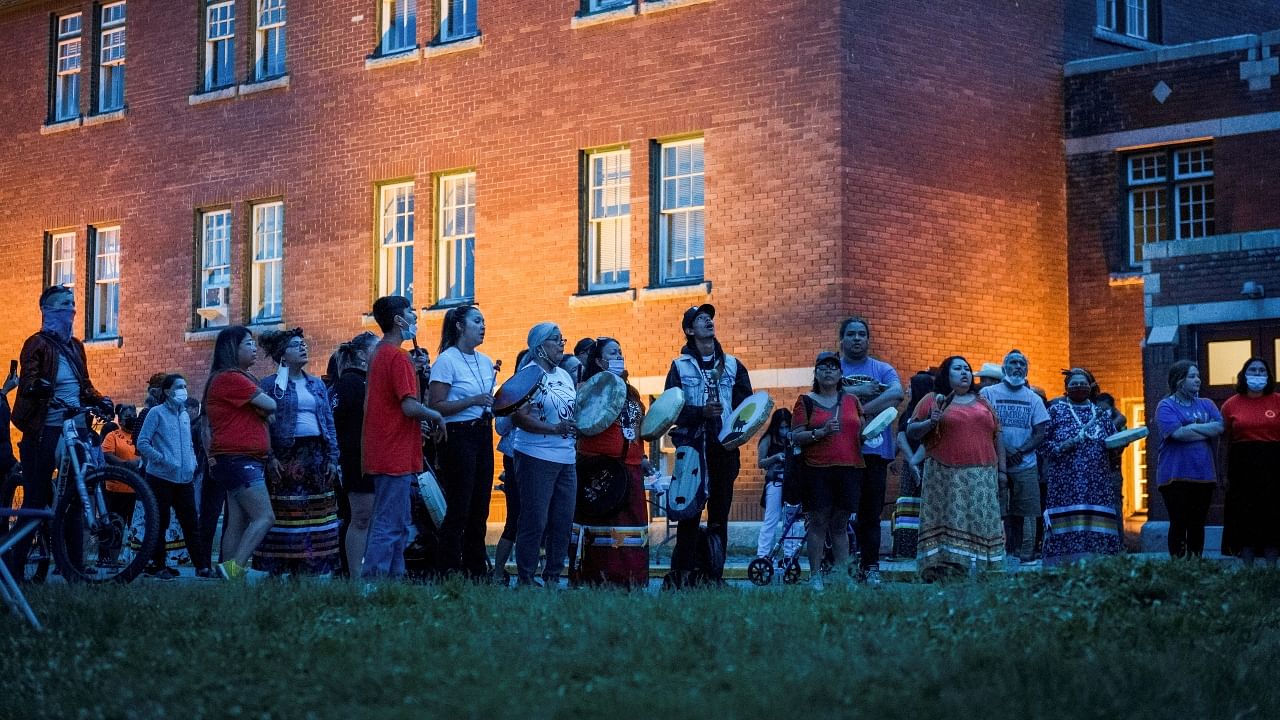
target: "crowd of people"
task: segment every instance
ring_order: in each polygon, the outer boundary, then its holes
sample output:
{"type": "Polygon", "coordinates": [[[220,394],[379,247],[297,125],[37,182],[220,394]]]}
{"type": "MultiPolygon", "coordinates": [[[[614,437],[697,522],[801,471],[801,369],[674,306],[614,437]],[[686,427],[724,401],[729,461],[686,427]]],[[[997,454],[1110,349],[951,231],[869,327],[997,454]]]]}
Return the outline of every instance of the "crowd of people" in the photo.
{"type": "MultiPolygon", "coordinates": [[[[495,419],[495,394],[501,363],[482,353],[486,319],[473,304],[451,308],[444,317],[436,362],[418,346],[418,315],[404,296],[380,297],[371,310],[381,334],[362,332],[334,351],[324,378],[309,373],[310,349],[302,328],[261,332],[234,325],[218,332],[204,387],[192,388],[180,373],[157,373],[150,381],[143,409],[113,404],[93,387],[81,342],[70,334],[76,306],[70,289],[54,285],[41,295],[42,328],[23,345],[19,373],[5,382],[4,392],[19,389],[11,420],[22,433],[20,448],[26,504],[48,504],[63,406],[98,406],[116,419],[101,433],[106,461],[140,472],[156,493],[163,531],[175,515],[197,575],[232,580],[268,575],[402,578],[413,532],[429,535],[428,575],[507,582],[506,564],[514,556],[520,586],[556,586],[567,567],[572,583],[642,586],[649,582],[647,464],[640,432],[647,408],[628,378],[622,344],[612,337],[585,338],[567,355],[561,327],[549,322],[533,325],[514,369],[538,368],[532,391],[495,419]],[[602,431],[579,433],[578,390],[600,374],[611,374],[626,384],[621,409],[602,431]],[[508,516],[493,559],[485,541],[494,474],[495,430],[508,516]],[[617,472],[620,498],[604,508],[579,502],[579,475],[617,472]],[[446,508],[425,530],[414,513],[421,482],[437,482],[446,508]],[[275,372],[259,379],[251,371],[262,355],[274,364],[275,372]]],[[[967,359],[954,355],[912,377],[905,392],[894,367],[871,355],[872,329],[866,318],[850,317],[838,327],[839,351],[816,354],[811,389],[773,414],[758,441],[758,462],[765,475],[758,555],[770,553],[781,527],[802,511],[804,530],[780,542],[788,559],[806,542],[812,585],[822,589],[824,560],[838,579],[880,583],[881,519],[890,467],[899,459],[900,496],[894,510],[894,554],[916,558],[926,579],[1005,569],[1017,563],[1062,564],[1122,552],[1120,449],[1106,444],[1127,423],[1085,368],[1065,370],[1061,397],[1028,385],[1029,359],[1012,349],[999,367],[975,373],[967,359]],[[863,432],[874,417],[906,403],[895,428],[863,432]]],[[[1227,526],[1223,544],[1250,563],[1260,555],[1274,566],[1280,542],[1280,488],[1269,474],[1280,456],[1280,405],[1268,363],[1255,357],[1240,370],[1237,392],[1220,410],[1201,396],[1198,367],[1184,360],[1174,364],[1154,421],[1160,440],[1156,479],[1170,516],[1169,554],[1201,555],[1207,511],[1219,479],[1213,443],[1225,437],[1227,526]]],[[[716,338],[715,306],[688,308],[680,321],[684,345],[670,365],[665,387],[681,389],[685,402],[669,428],[672,445],[697,449],[706,520],[694,515],[678,521],[670,584],[722,583],[729,514],[741,453],[721,439],[737,408],[753,393],[749,369],[716,338]]],[[[175,576],[162,543],[147,571],[160,579],[175,576]]],[[[106,487],[109,503],[127,518],[134,504],[120,488],[106,487]]],[[[20,576],[16,553],[5,559],[20,576]]]]}

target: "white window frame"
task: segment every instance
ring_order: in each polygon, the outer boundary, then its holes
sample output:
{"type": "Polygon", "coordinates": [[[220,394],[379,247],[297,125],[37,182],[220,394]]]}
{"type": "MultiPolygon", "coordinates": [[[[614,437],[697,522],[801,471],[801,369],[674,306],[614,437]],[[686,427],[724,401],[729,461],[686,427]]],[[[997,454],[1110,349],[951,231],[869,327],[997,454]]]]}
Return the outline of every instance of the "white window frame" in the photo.
{"type": "Polygon", "coordinates": [[[476,172],[463,172],[440,176],[438,184],[437,224],[437,304],[457,304],[475,300],[476,172]]]}
{"type": "Polygon", "coordinates": [[[206,6],[205,23],[205,46],[204,89],[208,91],[234,85],[236,68],[234,43],[235,37],[235,0],[226,0],[218,2],[211,2],[206,6]],[[218,62],[219,57],[225,57],[229,66],[228,77],[220,77],[216,71],[223,65],[218,62]]]}
{"type": "Polygon", "coordinates": [[[54,120],[58,122],[75,119],[80,116],[79,101],[83,19],[82,13],[77,12],[58,17],[56,53],[54,61],[55,65],[54,120]]]}
{"type": "Polygon", "coordinates": [[[266,323],[280,320],[283,316],[283,275],[284,207],[282,200],[252,205],[250,323],[266,323]]]}
{"type": "Polygon", "coordinates": [[[231,209],[220,209],[201,212],[200,272],[199,285],[200,293],[196,306],[196,311],[201,320],[201,327],[208,328],[225,326],[229,324],[231,277],[231,209]]]}
{"type": "Polygon", "coordinates": [[[478,23],[478,0],[438,0],[440,11],[439,37],[441,42],[449,42],[473,37],[479,34],[478,23]],[[461,27],[451,31],[449,26],[456,21],[460,23],[461,27]]]}
{"type": "Polygon", "coordinates": [[[1122,0],[1099,0],[1100,9],[1099,25],[1108,30],[1115,31],[1118,29],[1117,22],[1117,3],[1122,0]]]}
{"type": "Polygon", "coordinates": [[[661,285],[691,284],[702,281],[705,275],[705,138],[698,138],[660,143],[657,164],[658,209],[658,274],[661,285]],[[692,223],[695,216],[701,223],[700,249],[696,253],[690,248],[685,257],[676,261],[672,257],[672,229],[678,221],[692,223]],[[678,154],[681,147],[698,147],[697,155],[701,157],[701,169],[697,171],[691,155],[689,173],[680,173],[679,168],[669,169],[667,159],[668,149],[678,154]],[[684,181],[688,182],[688,203],[681,204],[684,181]],[[672,267],[677,262],[685,266],[685,272],[675,272],[672,267]],[[667,202],[673,194],[675,203],[667,202]]]}
{"type": "Polygon", "coordinates": [[[1149,0],[1125,0],[1125,34],[1138,39],[1147,40],[1150,35],[1149,21],[1150,17],[1149,8],[1149,0]]]}
{"type": "Polygon", "coordinates": [[[286,23],[287,15],[286,0],[257,0],[255,44],[255,80],[260,81],[285,75],[287,71],[286,23]]]}
{"type": "Polygon", "coordinates": [[[1140,245],[1158,242],[1192,239],[1214,235],[1216,223],[1214,188],[1213,145],[1195,145],[1184,147],[1167,148],[1129,156],[1124,160],[1125,168],[1129,257],[1131,266],[1142,262],[1139,250],[1140,245]],[[1158,221],[1154,224],[1145,223],[1140,227],[1134,223],[1135,210],[1144,209],[1144,217],[1153,212],[1158,221]],[[1153,240],[1149,238],[1145,228],[1153,228],[1157,237],[1153,240]]]}
{"type": "Polygon", "coordinates": [[[586,214],[586,266],[585,291],[589,293],[625,289],[630,286],[630,191],[631,179],[630,148],[591,152],[586,154],[586,193],[584,210],[586,214]],[[604,242],[610,236],[614,244],[613,262],[608,268],[603,258],[604,242]],[[614,276],[606,280],[605,275],[614,276]]]}
{"type": "Polygon", "coordinates": [[[91,338],[96,339],[119,337],[120,293],[120,253],[121,229],[119,225],[96,227],[92,235],[94,261],[92,279],[92,293],[93,291],[91,338]]]}
{"type": "Polygon", "coordinates": [[[415,224],[415,184],[411,181],[379,186],[378,291],[378,296],[401,295],[412,301],[414,274],[413,268],[415,224]]]}
{"type": "Polygon", "coordinates": [[[621,8],[634,5],[635,0],[588,0],[587,5],[587,12],[592,13],[621,8]]]}
{"type": "MultiPolygon", "coordinates": [[[[1148,468],[1147,439],[1140,439],[1132,444],[1128,452],[1129,458],[1128,462],[1129,478],[1131,483],[1132,497],[1131,507],[1135,513],[1147,512],[1149,505],[1149,492],[1150,488],[1148,468]]],[[[1130,407],[1129,418],[1129,427],[1135,428],[1146,426],[1145,411],[1145,402],[1139,401],[1133,403],[1130,407]]]]}
{"type": "Polygon", "coordinates": [[[124,105],[126,48],[126,2],[121,1],[105,5],[100,8],[98,103],[98,112],[109,112],[123,109],[124,105]]]}
{"type": "Polygon", "coordinates": [[[381,0],[379,53],[383,55],[389,55],[407,51],[417,47],[416,28],[416,0],[381,0]]]}
{"type": "Polygon", "coordinates": [[[63,285],[74,288],[75,282],[76,233],[72,231],[63,231],[50,234],[49,244],[49,285],[63,285]]]}

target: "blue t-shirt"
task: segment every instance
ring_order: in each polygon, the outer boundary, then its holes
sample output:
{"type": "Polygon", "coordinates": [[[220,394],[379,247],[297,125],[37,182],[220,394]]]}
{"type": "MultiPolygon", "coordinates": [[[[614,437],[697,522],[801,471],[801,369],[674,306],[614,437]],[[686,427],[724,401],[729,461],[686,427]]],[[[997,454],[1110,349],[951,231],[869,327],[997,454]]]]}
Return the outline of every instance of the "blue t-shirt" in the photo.
{"type": "Polygon", "coordinates": [[[1216,482],[1216,468],[1212,448],[1208,440],[1182,441],[1171,438],[1171,434],[1182,427],[1193,423],[1222,422],[1222,416],[1212,401],[1205,398],[1196,398],[1190,407],[1184,406],[1167,396],[1158,404],[1156,420],[1161,440],[1157,462],[1157,485],[1164,485],[1173,481],[1216,482]]]}
{"type": "MultiPolygon", "coordinates": [[[[899,382],[898,375],[892,366],[869,356],[858,362],[851,362],[842,355],[841,360],[842,375],[846,376],[855,375],[864,375],[870,377],[886,387],[899,382]]],[[[892,461],[896,455],[893,424],[891,423],[881,435],[880,443],[874,444],[864,443],[862,447],[862,453],[864,457],[869,454],[875,455],[892,461]]],[[[868,416],[864,421],[869,422],[875,418],[868,416]]]]}

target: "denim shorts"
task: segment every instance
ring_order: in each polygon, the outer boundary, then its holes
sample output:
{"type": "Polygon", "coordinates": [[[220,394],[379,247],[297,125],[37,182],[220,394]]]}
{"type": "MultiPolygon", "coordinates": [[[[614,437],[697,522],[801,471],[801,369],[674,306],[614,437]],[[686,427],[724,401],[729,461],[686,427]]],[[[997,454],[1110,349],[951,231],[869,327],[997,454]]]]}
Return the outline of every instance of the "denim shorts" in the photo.
{"type": "Polygon", "coordinates": [[[258,485],[265,485],[265,465],[255,457],[240,455],[219,455],[211,458],[210,477],[222,485],[226,492],[231,493],[258,485]]]}

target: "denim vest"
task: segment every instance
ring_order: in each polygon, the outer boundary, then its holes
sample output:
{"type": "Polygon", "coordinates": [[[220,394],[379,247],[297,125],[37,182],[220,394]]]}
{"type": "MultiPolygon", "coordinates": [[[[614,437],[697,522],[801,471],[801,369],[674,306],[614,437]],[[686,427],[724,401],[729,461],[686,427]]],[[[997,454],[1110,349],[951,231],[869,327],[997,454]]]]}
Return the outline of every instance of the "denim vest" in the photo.
{"type": "MultiPolygon", "coordinates": [[[[298,409],[298,396],[292,380],[288,383],[283,395],[277,390],[275,373],[260,380],[260,389],[276,402],[276,409],[270,427],[270,437],[273,450],[277,453],[292,447],[294,443],[298,409]]],[[[304,372],[303,378],[308,390],[316,400],[315,412],[325,448],[325,453],[330,463],[337,464],[339,459],[337,440],[329,393],[320,379],[304,372]]]]}

